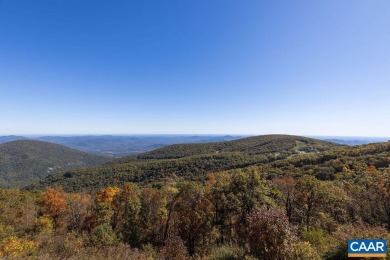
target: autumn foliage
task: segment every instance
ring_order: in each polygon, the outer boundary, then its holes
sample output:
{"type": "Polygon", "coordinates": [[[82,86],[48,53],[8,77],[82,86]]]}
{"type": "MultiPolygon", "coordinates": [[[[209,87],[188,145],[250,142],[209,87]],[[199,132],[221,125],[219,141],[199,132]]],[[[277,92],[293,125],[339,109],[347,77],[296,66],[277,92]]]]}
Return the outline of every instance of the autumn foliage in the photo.
{"type": "Polygon", "coordinates": [[[203,180],[190,181],[181,179],[172,180],[156,185],[140,185],[133,183],[125,183],[119,187],[111,186],[92,192],[69,193],[60,188],[47,188],[42,191],[0,190],[0,257],[13,257],[39,259],[112,259],[113,254],[119,259],[203,259],[345,259],[347,240],[351,238],[379,238],[390,239],[390,172],[384,160],[368,157],[366,163],[330,156],[321,164],[316,156],[311,155],[304,157],[294,157],[286,161],[276,161],[270,166],[249,167],[210,174],[203,180]]]}

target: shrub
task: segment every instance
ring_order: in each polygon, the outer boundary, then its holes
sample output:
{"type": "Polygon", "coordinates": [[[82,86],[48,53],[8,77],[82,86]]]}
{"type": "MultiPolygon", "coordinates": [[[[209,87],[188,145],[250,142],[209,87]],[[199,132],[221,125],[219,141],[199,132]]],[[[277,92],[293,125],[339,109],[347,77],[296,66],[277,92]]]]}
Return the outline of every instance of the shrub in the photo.
{"type": "Polygon", "coordinates": [[[301,260],[320,260],[321,258],[316,251],[311,245],[309,242],[299,242],[295,244],[293,248],[293,255],[292,259],[301,260]]]}
{"type": "Polygon", "coordinates": [[[309,242],[310,245],[314,245],[317,250],[319,250],[319,252],[324,252],[327,250],[328,246],[328,242],[326,238],[327,236],[322,230],[318,229],[315,229],[307,231],[307,230],[302,231],[302,232],[301,236],[303,241],[309,242]]]}
{"type": "Polygon", "coordinates": [[[173,237],[175,238],[170,239],[167,241],[165,246],[161,249],[160,254],[160,258],[164,260],[184,260],[189,259],[187,249],[184,244],[182,240],[178,237],[173,237]]]}
{"type": "Polygon", "coordinates": [[[94,245],[108,246],[117,244],[118,240],[116,235],[112,229],[111,225],[107,223],[103,223],[95,228],[92,233],[91,240],[94,245]]]}
{"type": "Polygon", "coordinates": [[[36,219],[34,224],[34,228],[37,233],[50,233],[52,232],[54,228],[54,224],[52,218],[46,215],[42,216],[41,216],[36,219]]]}
{"type": "Polygon", "coordinates": [[[287,218],[284,213],[280,210],[273,208],[268,209],[263,207],[254,211],[248,216],[248,221],[249,225],[248,232],[249,245],[251,254],[261,259],[290,259],[293,252],[293,245],[296,240],[295,231],[290,225],[287,218]]]}
{"type": "Polygon", "coordinates": [[[208,257],[208,259],[213,260],[238,260],[243,259],[244,251],[242,248],[233,246],[220,246],[222,247],[218,247],[211,250],[211,253],[208,257]]]}
{"type": "Polygon", "coordinates": [[[15,236],[11,236],[1,241],[0,246],[0,257],[19,257],[26,254],[30,253],[39,245],[36,242],[24,239],[19,238],[15,236]]]}

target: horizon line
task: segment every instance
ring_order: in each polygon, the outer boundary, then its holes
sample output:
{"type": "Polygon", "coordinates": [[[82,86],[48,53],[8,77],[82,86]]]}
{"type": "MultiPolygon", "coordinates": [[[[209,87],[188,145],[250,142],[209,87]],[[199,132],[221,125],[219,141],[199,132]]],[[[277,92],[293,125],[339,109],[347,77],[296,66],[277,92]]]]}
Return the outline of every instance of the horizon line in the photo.
{"type": "Polygon", "coordinates": [[[48,136],[69,137],[74,137],[79,136],[77,137],[88,136],[237,136],[248,137],[252,136],[275,135],[287,135],[308,137],[335,138],[333,137],[342,138],[384,138],[382,139],[390,138],[390,136],[382,136],[348,135],[330,135],[322,134],[318,135],[306,134],[287,134],[283,133],[265,134],[244,134],[228,133],[224,134],[218,133],[219,134],[213,133],[203,133],[199,134],[199,133],[195,134],[187,133],[189,134],[177,133],[145,133],[139,134],[141,133],[89,133],[67,134],[62,133],[46,134],[0,134],[1,137],[17,136],[24,137],[44,137],[48,136]]]}

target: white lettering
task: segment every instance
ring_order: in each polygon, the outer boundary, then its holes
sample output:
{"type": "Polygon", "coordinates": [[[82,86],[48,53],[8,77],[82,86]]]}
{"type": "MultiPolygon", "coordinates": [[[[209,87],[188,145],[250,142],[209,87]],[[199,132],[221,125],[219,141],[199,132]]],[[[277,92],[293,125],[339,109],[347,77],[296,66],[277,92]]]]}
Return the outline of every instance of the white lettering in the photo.
{"type": "Polygon", "coordinates": [[[355,250],[353,247],[354,244],[358,245],[358,242],[352,242],[350,245],[351,250],[356,252],[356,251],[360,250],[356,248],[355,250]]]}
{"type": "Polygon", "coordinates": [[[377,246],[376,244],[377,248],[376,252],[377,251],[385,252],[384,251],[383,246],[384,248],[384,243],[382,242],[377,242],[377,246]]]}
{"type": "Polygon", "coordinates": [[[349,245],[350,250],[354,252],[374,252],[372,251],[379,252],[384,252],[386,251],[385,246],[386,248],[386,244],[383,242],[378,241],[372,242],[366,241],[368,242],[361,242],[353,241],[355,242],[351,242],[349,245]]]}
{"type": "Polygon", "coordinates": [[[371,249],[376,251],[376,249],[373,242],[370,242],[367,250],[371,250],[371,249]]]}
{"type": "Polygon", "coordinates": [[[365,250],[363,251],[367,251],[367,249],[365,243],[363,243],[365,242],[361,243],[359,250],[360,251],[365,250]]]}

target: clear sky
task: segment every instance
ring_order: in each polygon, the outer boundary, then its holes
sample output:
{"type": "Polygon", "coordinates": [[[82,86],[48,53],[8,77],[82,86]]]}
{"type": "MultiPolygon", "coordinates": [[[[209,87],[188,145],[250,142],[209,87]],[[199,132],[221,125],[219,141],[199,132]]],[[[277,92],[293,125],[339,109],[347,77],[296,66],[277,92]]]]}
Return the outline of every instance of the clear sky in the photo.
{"type": "Polygon", "coordinates": [[[390,136],[390,0],[267,1],[231,0],[128,0],[124,1],[74,0],[0,0],[0,134],[261,134],[278,133],[307,135],[390,136]]]}

